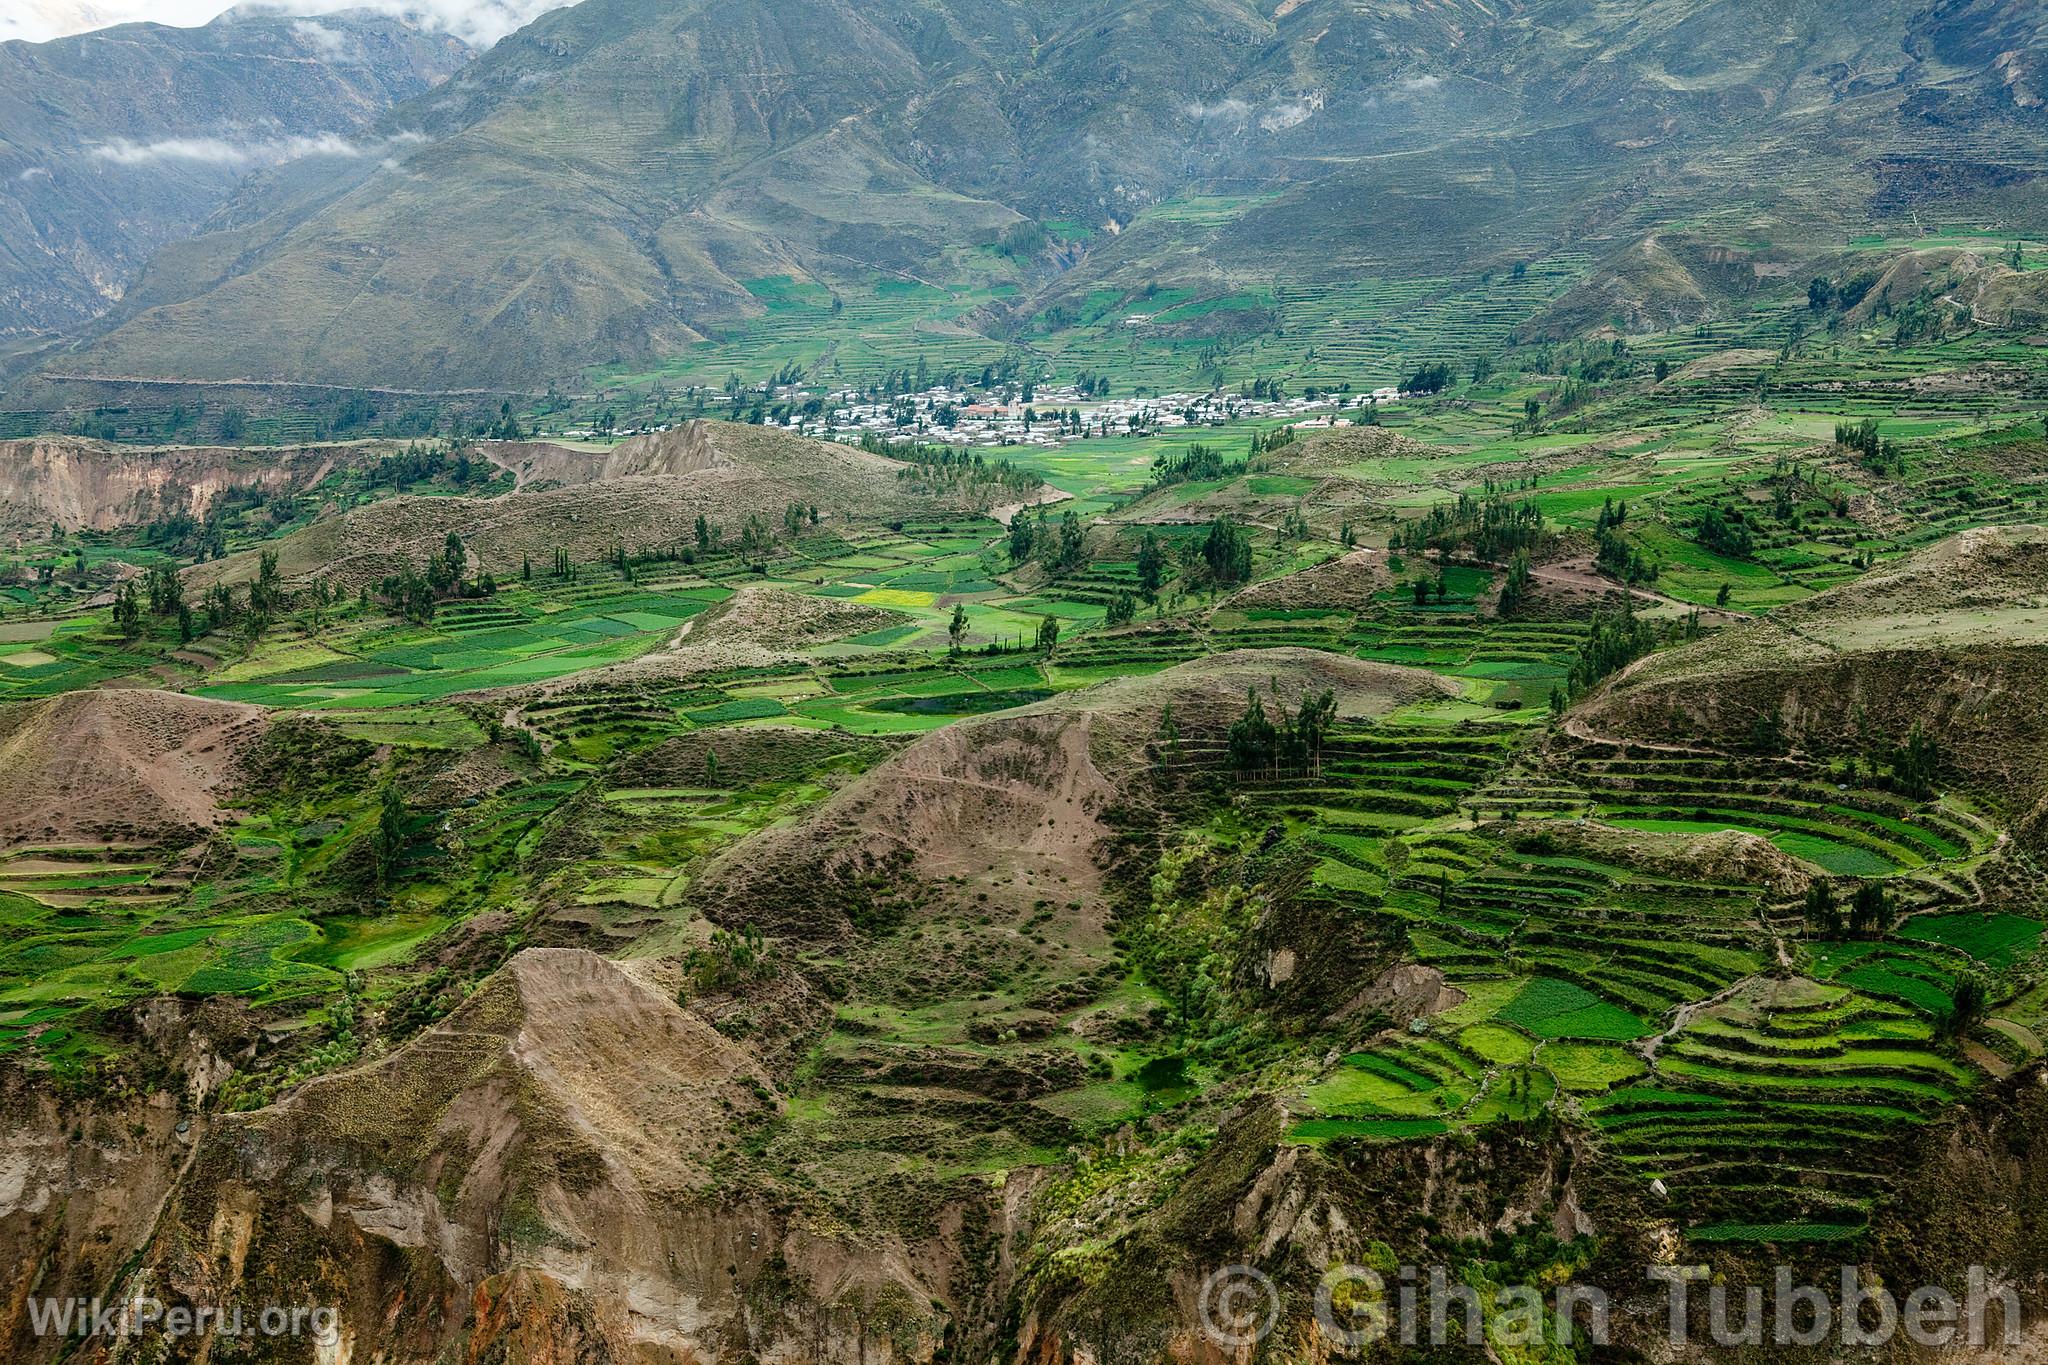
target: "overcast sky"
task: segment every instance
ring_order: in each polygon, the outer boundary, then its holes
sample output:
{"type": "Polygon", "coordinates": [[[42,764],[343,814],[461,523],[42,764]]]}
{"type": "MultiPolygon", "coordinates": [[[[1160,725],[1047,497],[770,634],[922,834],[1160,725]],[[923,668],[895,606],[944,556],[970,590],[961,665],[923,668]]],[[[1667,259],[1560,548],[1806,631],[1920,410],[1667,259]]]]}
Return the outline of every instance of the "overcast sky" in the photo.
{"type": "MultiPolygon", "coordinates": [[[[225,0],[0,0],[0,41],[15,39],[38,41],[137,20],[182,26],[203,25],[233,6],[225,0]]],[[[260,4],[244,8],[263,8],[301,14],[316,14],[346,9],[368,9],[409,16],[426,27],[448,30],[475,44],[488,45],[549,9],[556,8],[569,0],[261,0],[260,4]]]]}

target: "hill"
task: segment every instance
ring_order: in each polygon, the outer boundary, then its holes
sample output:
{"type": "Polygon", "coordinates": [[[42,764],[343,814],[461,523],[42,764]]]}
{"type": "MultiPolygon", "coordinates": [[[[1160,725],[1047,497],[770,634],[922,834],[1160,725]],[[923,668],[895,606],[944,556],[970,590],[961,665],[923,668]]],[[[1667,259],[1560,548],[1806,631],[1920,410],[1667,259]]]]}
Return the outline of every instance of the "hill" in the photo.
{"type": "Polygon", "coordinates": [[[2048,724],[2028,699],[2048,681],[2048,531],[2036,526],[1967,531],[1844,586],[1684,648],[1654,656],[1619,675],[1572,717],[1574,731],[1624,741],[1693,743],[1752,749],[1766,730],[1814,754],[1853,756],[1876,770],[1917,730],[1936,743],[1940,769],[2019,820],[2048,796],[2048,724]]]}
{"type": "Polygon", "coordinates": [[[468,1332],[483,1340],[545,1340],[591,1359],[710,1357],[757,1331],[764,1350],[783,1337],[785,1314],[827,1334],[839,1329],[832,1300],[854,1288],[919,1287],[899,1261],[859,1263],[829,1240],[811,1235],[767,1198],[719,1190],[715,1173],[744,1132],[781,1102],[749,1054],[630,971],[584,950],[532,949],[516,956],[446,1019],[388,1057],[312,1082],[275,1107],[223,1118],[202,1139],[148,1252],[192,1303],[218,1307],[247,1295],[268,1301],[308,1274],[330,1284],[339,1319],[339,1358],[427,1360],[460,1348],[468,1332]],[[747,1306],[780,1277],[775,1313],[756,1325],[747,1306]],[[802,1289],[814,1274],[826,1284],[816,1300],[802,1289]]]}
{"type": "MultiPolygon", "coordinates": [[[[605,559],[621,548],[630,553],[696,545],[696,519],[703,516],[733,543],[750,516],[778,536],[790,506],[816,507],[825,530],[880,524],[910,516],[976,510],[980,500],[971,489],[936,495],[898,477],[904,465],[853,447],[727,423],[697,422],[627,442],[602,457],[569,449],[525,444],[508,448],[504,457],[525,483],[518,491],[496,498],[401,496],[359,507],[285,537],[276,544],[280,572],[288,581],[322,573],[349,591],[410,566],[417,569],[453,532],[467,546],[474,569],[502,576],[518,573],[525,561],[544,567],[558,548],[580,563],[605,559]]],[[[196,582],[243,582],[256,576],[257,556],[252,551],[189,570],[196,582]]]]}
{"type": "MultiPolygon", "coordinates": [[[[768,831],[737,847],[700,881],[719,913],[803,937],[836,938],[869,913],[885,917],[923,894],[945,901],[969,894],[1013,913],[1031,904],[1066,903],[1068,916],[1086,902],[1099,917],[1102,863],[1115,826],[1111,810],[1145,803],[1144,786],[1161,759],[1153,750],[1169,707],[1182,734],[1217,739],[1245,708],[1248,691],[1294,708],[1304,696],[1331,689],[1341,718],[1373,717],[1417,701],[1454,694],[1456,687],[1427,672],[1354,660],[1306,648],[1229,651],[1146,676],[1105,682],[1011,711],[955,723],[912,744],[791,828],[768,831]]],[[[1070,946],[1085,947],[1103,932],[1099,918],[1065,928],[1070,946]]]]}
{"type": "Polygon", "coordinates": [[[247,177],[286,160],[311,155],[321,162],[350,161],[382,153],[381,136],[359,137],[394,104],[441,84],[472,56],[465,44],[364,10],[310,21],[252,10],[192,29],[132,23],[44,43],[0,42],[0,286],[0,340],[71,331],[120,301],[152,254],[198,229],[247,177]]]}
{"type": "Polygon", "coordinates": [[[184,840],[217,824],[221,814],[215,800],[234,777],[237,761],[264,734],[266,723],[262,709],[145,689],[73,692],[0,709],[0,760],[15,798],[0,815],[0,851],[23,845],[102,840],[145,842],[184,840]]]}
{"type": "Polygon", "coordinates": [[[2038,8],[1881,0],[1852,14],[1809,0],[1758,15],[1737,0],[1391,7],[1313,0],[1268,11],[1236,0],[1121,5],[805,0],[795,6],[592,0],[538,19],[426,99],[393,110],[378,130],[426,137],[392,154],[252,184],[212,234],[162,253],[101,340],[48,362],[53,374],[273,380],[446,389],[539,385],[596,364],[641,364],[795,307],[817,354],[871,339],[850,297],[935,289],[966,338],[1047,337],[1159,291],[1197,311],[1167,324],[1219,336],[1268,314],[1274,280],[1298,290],[1359,279],[1492,278],[1557,255],[1559,278],[1592,280],[1557,316],[1575,326],[1695,322],[1797,272],[1863,230],[1940,210],[2023,231],[2040,160],[2038,8]],[[1659,232],[1738,208],[1750,218],[1744,231],[1659,232]]]}

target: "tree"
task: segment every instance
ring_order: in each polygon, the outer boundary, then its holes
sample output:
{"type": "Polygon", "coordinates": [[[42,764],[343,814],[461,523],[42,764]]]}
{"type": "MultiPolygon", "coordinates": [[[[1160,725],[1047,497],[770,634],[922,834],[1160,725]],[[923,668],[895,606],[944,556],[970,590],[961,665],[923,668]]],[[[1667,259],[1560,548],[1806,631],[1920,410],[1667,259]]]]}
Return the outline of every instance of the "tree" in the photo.
{"type": "Polygon", "coordinates": [[[1933,795],[1941,763],[1939,742],[1916,723],[1910,731],[1905,742],[1892,750],[1889,760],[1892,776],[1902,790],[1909,795],[1923,799],[1933,795]]]}
{"type": "Polygon", "coordinates": [[[1709,506],[1703,514],[1698,529],[1698,539],[1701,545],[1717,554],[1732,558],[1747,558],[1754,550],[1753,534],[1747,522],[1737,517],[1725,517],[1719,509],[1709,506]]]}
{"type": "Polygon", "coordinates": [[[1231,586],[1249,581],[1252,573],[1253,553],[1250,536],[1229,515],[1220,515],[1212,521],[1202,546],[1201,555],[1212,584],[1219,586],[1231,586]]]}
{"type": "Polygon", "coordinates": [[[956,604],[948,629],[950,649],[953,654],[960,654],[968,626],[968,618],[964,604],[956,604]]]}
{"type": "Polygon", "coordinates": [[[1850,932],[1858,936],[1883,932],[1889,928],[1893,910],[1890,893],[1880,882],[1866,882],[1859,886],[1850,904],[1847,920],[1850,932]]]}
{"type": "Polygon", "coordinates": [[[1234,768],[1241,773],[1254,772],[1271,764],[1275,754],[1277,733],[1255,688],[1248,688],[1246,709],[1232,725],[1228,733],[1228,748],[1234,768]]]}
{"type": "Polygon", "coordinates": [[[1651,625],[1635,617],[1633,595],[1625,597],[1620,612],[1596,612],[1589,634],[1582,644],[1569,676],[1571,697],[1581,696],[1608,676],[1651,651],[1657,641],[1651,625]]]}
{"type": "Polygon", "coordinates": [[[283,604],[277,553],[274,549],[264,549],[259,554],[257,579],[249,587],[249,603],[251,614],[260,622],[267,621],[283,604]]]}
{"type": "Polygon", "coordinates": [[[1531,565],[1527,552],[1518,552],[1510,562],[1508,573],[1497,601],[1496,614],[1501,617],[1508,617],[1518,610],[1527,598],[1531,582],[1531,565]]]}
{"type": "Polygon", "coordinates": [[[1113,597],[1106,610],[1105,625],[1112,627],[1127,625],[1132,621],[1135,615],[1136,603],[1134,597],[1128,591],[1120,591],[1113,597]]]}
{"type": "Polygon", "coordinates": [[[175,614],[183,602],[182,586],[176,568],[168,562],[152,565],[147,572],[145,579],[149,608],[152,615],[163,616],[175,614]]]}
{"type": "Polygon", "coordinates": [[[1293,769],[1319,772],[1321,752],[1336,718],[1337,706],[1334,689],[1327,689],[1321,693],[1313,695],[1304,694],[1295,713],[1289,717],[1283,704],[1279,706],[1280,722],[1278,728],[1280,733],[1278,757],[1283,764],[1293,769]]]}
{"type": "Polygon", "coordinates": [[[1984,1020],[1989,1010],[1989,995],[1983,981],[1973,973],[1959,976],[1951,998],[1951,1004],[1939,1021],[1939,1031],[1944,1038],[1954,1040],[1965,1036],[1984,1020]]]}
{"type": "Polygon", "coordinates": [[[1409,378],[1403,387],[1406,392],[1417,394],[1437,394],[1449,387],[1452,380],[1451,368],[1445,363],[1425,364],[1409,378]]]}
{"type": "Polygon", "coordinates": [[[1165,566],[1165,557],[1158,535],[1148,530],[1142,537],[1137,558],[1137,568],[1140,592],[1148,604],[1156,603],[1164,580],[1165,566]]]}
{"type": "Polygon", "coordinates": [[[1816,881],[1809,889],[1805,897],[1804,914],[1806,921],[1823,937],[1835,937],[1841,934],[1843,927],[1843,918],[1840,902],[1831,883],[1816,881]]]}
{"type": "Polygon", "coordinates": [[[388,887],[393,881],[407,842],[407,814],[405,805],[395,786],[387,783],[380,792],[380,808],[374,848],[376,881],[380,888],[388,887]]]}
{"type": "Polygon", "coordinates": [[[1086,561],[1086,537],[1084,529],[1077,514],[1069,510],[1062,518],[1059,532],[1058,551],[1058,567],[1063,572],[1071,572],[1083,567],[1086,561]]]}
{"type": "Polygon", "coordinates": [[[113,610],[113,618],[117,629],[124,640],[134,641],[143,634],[143,610],[140,596],[132,581],[122,584],[116,595],[113,610]]]}
{"type": "Polygon", "coordinates": [[[1035,546],[1037,530],[1035,521],[1029,513],[1020,511],[1012,520],[1009,532],[1008,549],[1012,565],[1020,565],[1030,560],[1035,546]]]}
{"type": "Polygon", "coordinates": [[[1060,632],[1058,619],[1050,615],[1042,617],[1037,628],[1036,643],[1039,652],[1049,657],[1056,651],[1060,632]]]}

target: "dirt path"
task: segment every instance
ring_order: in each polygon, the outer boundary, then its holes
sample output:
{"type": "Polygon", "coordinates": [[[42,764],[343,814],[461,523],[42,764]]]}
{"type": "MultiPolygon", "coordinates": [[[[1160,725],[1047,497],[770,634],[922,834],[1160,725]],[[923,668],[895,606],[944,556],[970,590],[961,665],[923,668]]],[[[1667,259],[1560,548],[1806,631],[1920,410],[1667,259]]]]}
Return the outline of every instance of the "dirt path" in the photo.
{"type": "Polygon", "coordinates": [[[1046,484],[1039,495],[1033,499],[992,507],[989,512],[992,519],[1007,527],[1018,513],[1034,508],[1053,505],[1073,499],[1074,495],[1046,484]]]}
{"type": "Polygon", "coordinates": [[[1674,1038],[1685,1030],[1699,1013],[1713,1008],[1733,997],[1760,977],[1745,977],[1712,997],[1680,1006],[1674,1014],[1672,1025],[1663,1033],[1634,1045],[1653,1072],[1656,1068],[1658,1053],[1674,1038]]]}
{"type": "Polygon", "coordinates": [[[1637,602],[1673,608],[1685,612],[1698,612],[1703,619],[1715,619],[1727,624],[1737,624],[1755,619],[1747,613],[1690,603],[1637,586],[1626,585],[1598,573],[1588,564],[1577,561],[1531,567],[1532,580],[1599,594],[1627,591],[1637,602]]]}

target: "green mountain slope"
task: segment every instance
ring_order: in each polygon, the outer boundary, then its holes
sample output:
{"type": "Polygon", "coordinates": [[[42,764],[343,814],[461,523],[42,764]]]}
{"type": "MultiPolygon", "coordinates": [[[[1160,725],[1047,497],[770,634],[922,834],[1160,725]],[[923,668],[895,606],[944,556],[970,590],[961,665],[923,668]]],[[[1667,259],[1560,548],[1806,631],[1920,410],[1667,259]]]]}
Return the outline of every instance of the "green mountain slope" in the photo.
{"type": "MultiPolygon", "coordinates": [[[[382,126],[428,137],[390,159],[266,178],[217,220],[220,231],[166,251],[104,335],[46,366],[54,374],[463,388],[543,384],[594,364],[646,362],[739,330],[770,309],[759,286],[783,276],[830,292],[925,282],[965,292],[956,327],[996,340],[1052,336],[1100,301],[1154,285],[1209,298],[1269,285],[1501,270],[1554,256],[1587,285],[1538,330],[1690,321],[1874,224],[1964,214],[1983,227],[2025,224],[2048,141],[2037,91],[2044,19],[2033,7],[1884,0],[1844,16],[1836,6],[1560,0],[1497,7],[1310,0],[1268,12],[1236,1],[1018,4],[1000,0],[588,0],[517,33],[434,95],[392,112],[382,126]],[[1724,258],[1762,246],[1779,254],[1762,262],[1724,258]]],[[[855,335],[835,309],[820,333],[855,335]]]]}

